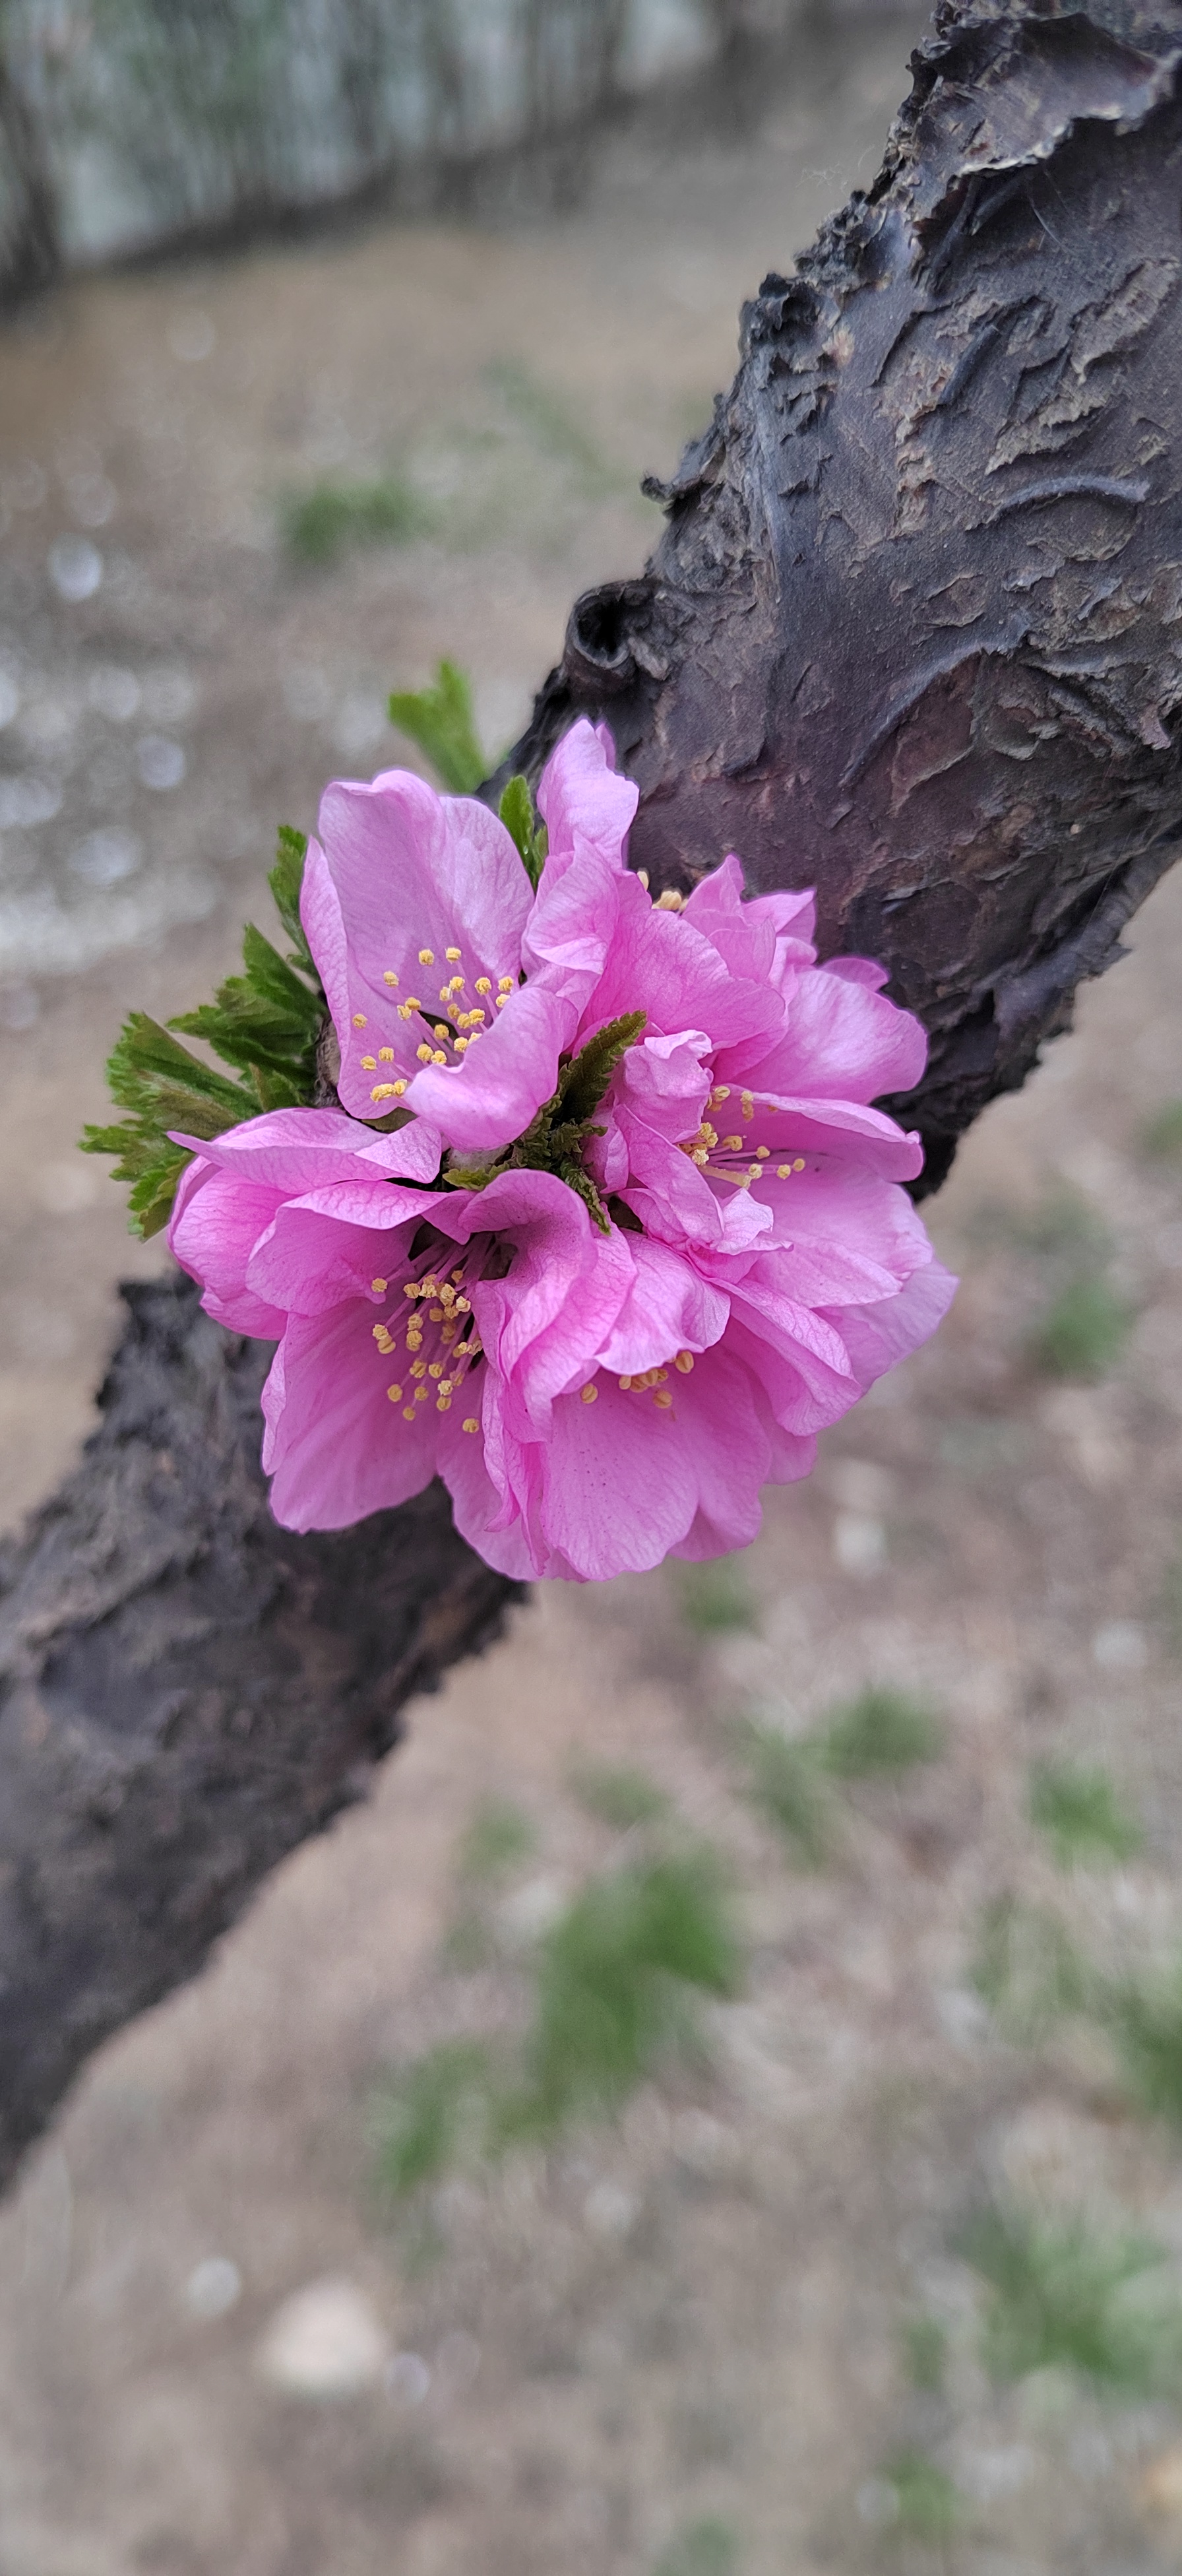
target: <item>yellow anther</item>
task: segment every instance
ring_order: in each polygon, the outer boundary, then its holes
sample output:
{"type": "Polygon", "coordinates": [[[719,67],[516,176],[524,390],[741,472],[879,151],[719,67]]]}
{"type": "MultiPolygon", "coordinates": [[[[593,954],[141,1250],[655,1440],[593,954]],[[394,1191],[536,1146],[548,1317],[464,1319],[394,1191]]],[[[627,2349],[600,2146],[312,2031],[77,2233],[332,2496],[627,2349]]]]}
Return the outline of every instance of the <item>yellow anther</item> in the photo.
{"type": "Polygon", "coordinates": [[[470,1039],[466,1036],[458,1036],[454,1042],[455,1051],[459,1053],[465,1052],[470,1044],[470,1039]]]}
{"type": "Polygon", "coordinates": [[[445,952],[446,958],[449,962],[455,963],[459,961],[462,951],[460,946],[448,946],[445,952]]]}
{"type": "Polygon", "coordinates": [[[427,1375],[427,1363],[417,1359],[412,1365],[410,1372],[411,1378],[422,1379],[427,1375]]]}
{"type": "Polygon", "coordinates": [[[498,990],[503,993],[507,994],[511,992],[513,988],[513,978],[510,976],[502,976],[498,981],[498,990]]]}
{"type": "Polygon", "coordinates": [[[436,1408],[437,1413],[444,1414],[450,1411],[451,1407],[451,1397],[446,1398],[441,1396],[437,1401],[436,1408]]]}
{"type": "Polygon", "coordinates": [[[432,1304],[428,1311],[430,1321],[437,1323],[443,1321],[444,1311],[441,1305],[432,1304]]]}
{"type": "Polygon", "coordinates": [[[731,1096],[730,1086],[717,1086],[712,1094],[711,1105],[721,1104],[731,1096]]]}
{"type": "Polygon", "coordinates": [[[745,1120],[750,1120],[754,1115],[754,1098],[750,1092],[744,1091],[742,1095],[742,1115],[745,1120]]]}
{"type": "Polygon", "coordinates": [[[674,1364],[678,1371],[685,1375],[691,1373],[695,1364],[693,1354],[682,1348],[676,1355],[674,1364]]]}
{"type": "MultiPolygon", "coordinates": [[[[464,991],[465,977],[457,974],[451,978],[448,989],[452,994],[464,991]]],[[[449,956],[456,952],[448,951],[449,956]]]]}
{"type": "Polygon", "coordinates": [[[377,1060],[372,1054],[361,1056],[360,1063],[361,1069],[366,1070],[376,1070],[377,1060]]]}
{"type": "Polygon", "coordinates": [[[432,1390],[426,1382],[422,1382],[416,1386],[414,1400],[416,1405],[427,1400],[432,1390]]]}
{"type": "Polygon", "coordinates": [[[440,1380],[438,1391],[440,1397],[450,1398],[454,1392],[455,1381],[445,1377],[440,1380]]]}
{"type": "Polygon", "coordinates": [[[475,988],[476,992],[483,995],[488,995],[492,990],[491,980],[486,976],[476,978],[475,988]]]}
{"type": "Polygon", "coordinates": [[[480,1007],[474,1007],[467,1015],[467,1023],[469,1027],[475,1028],[483,1025],[486,1015],[484,1009],[480,1007]]]}
{"type": "Polygon", "coordinates": [[[394,1062],[395,1050],[389,1046],[384,1046],[379,1049],[379,1061],[388,1062],[394,1062]]]}
{"type": "Polygon", "coordinates": [[[761,1176],[761,1166],[759,1162],[755,1161],[748,1166],[747,1179],[752,1180],[761,1176]]]}
{"type": "Polygon", "coordinates": [[[413,1403],[403,1408],[403,1419],[408,1422],[412,1422],[415,1418],[415,1409],[413,1403]]]}
{"type": "Polygon", "coordinates": [[[618,1382],[620,1391],[631,1391],[633,1384],[633,1380],[630,1374],[620,1377],[618,1382]]]}
{"type": "Polygon", "coordinates": [[[386,985],[390,987],[397,987],[399,982],[399,978],[396,972],[392,970],[384,970],[383,976],[383,980],[386,985]]]}
{"type": "Polygon", "coordinates": [[[408,1086],[405,1079],[401,1078],[394,1082],[391,1088],[394,1096],[399,1097],[405,1094],[408,1086]]]}
{"type": "Polygon", "coordinates": [[[793,1160],[793,1167],[794,1172],[802,1172],[806,1167],[804,1157],[798,1157],[793,1160]]]}
{"type": "Polygon", "coordinates": [[[429,948],[422,948],[418,953],[418,963],[427,966],[434,964],[434,952],[429,948]]]}
{"type": "Polygon", "coordinates": [[[429,1376],[435,1379],[442,1379],[443,1371],[443,1363],[437,1361],[430,1364],[428,1371],[429,1376]]]}
{"type": "Polygon", "coordinates": [[[498,1009],[505,1007],[508,999],[510,995],[503,993],[499,993],[496,998],[495,1007],[498,1009]]]}
{"type": "Polygon", "coordinates": [[[405,1021],[413,1015],[414,1007],[410,1002],[404,1002],[398,1005],[398,1016],[405,1021]]]}
{"type": "Polygon", "coordinates": [[[451,988],[450,984],[445,984],[439,990],[439,1001],[444,1004],[448,1003],[451,997],[451,988]]]}
{"type": "Polygon", "coordinates": [[[400,1384],[394,1383],[387,1387],[387,1397],[392,1403],[401,1404],[404,1390],[400,1384]]]}
{"type": "Polygon", "coordinates": [[[581,1401],[585,1404],[590,1404],[597,1400],[598,1388],[594,1383],[588,1382],[581,1390],[581,1401]]]}
{"type": "Polygon", "coordinates": [[[699,1135],[702,1142],[707,1148],[715,1148],[719,1142],[717,1132],[708,1122],[703,1121],[699,1130],[699,1135]]]}
{"type": "Polygon", "coordinates": [[[420,1043],[416,1051],[417,1059],[424,1064],[432,1061],[434,1051],[426,1041],[420,1043]]]}
{"type": "Polygon", "coordinates": [[[690,1158],[698,1168],[704,1168],[708,1166],[709,1156],[708,1148],[702,1147],[688,1147],[684,1149],[689,1153],[690,1158]]]}
{"type": "Polygon", "coordinates": [[[726,1136],[721,1140],[723,1149],[727,1151],[739,1151],[743,1150],[744,1141],[742,1135],[737,1133],[726,1136]]]}
{"type": "Polygon", "coordinates": [[[678,913],[684,908],[685,897],[675,889],[666,889],[656,900],[654,908],[669,912],[678,913]]]}
{"type": "Polygon", "coordinates": [[[783,1181],[792,1176],[793,1167],[791,1163],[784,1163],[777,1166],[777,1171],[776,1176],[783,1181]]]}
{"type": "Polygon", "coordinates": [[[355,1027],[362,1028],[367,1025],[367,1018],[366,1014],[358,1012],[353,1014],[353,1024],[355,1027]]]}
{"type": "Polygon", "coordinates": [[[655,1405],[663,1409],[671,1409],[673,1401],[672,1396],[667,1391],[659,1390],[654,1393],[652,1400],[655,1405]]]}
{"type": "MultiPolygon", "coordinates": [[[[385,1081],[372,1087],[370,1096],[372,1102],[376,1103],[394,1096],[400,1087],[385,1081]]],[[[405,1084],[400,1088],[405,1089],[405,1084]]]]}
{"type": "Polygon", "coordinates": [[[471,1311],[470,1302],[466,1297],[459,1295],[456,1301],[456,1312],[468,1314],[471,1311]]]}
{"type": "Polygon", "coordinates": [[[404,1285],[403,1293],[405,1298],[409,1300],[414,1300],[418,1295],[418,1288],[416,1283],[409,1282],[404,1285]]]}
{"type": "Polygon", "coordinates": [[[388,1287],[388,1281],[382,1277],[374,1277],[371,1281],[371,1288],[374,1294],[384,1294],[388,1287]]]}
{"type": "Polygon", "coordinates": [[[467,1434],[477,1434],[479,1427],[476,1417],[467,1417],[462,1424],[462,1431],[467,1434]]]}
{"type": "Polygon", "coordinates": [[[761,1161],[769,1159],[770,1153],[770,1149],[765,1146],[761,1146],[755,1150],[757,1159],[761,1161]]]}
{"type": "Polygon", "coordinates": [[[637,880],[647,892],[649,888],[649,873],[647,869],[642,868],[635,871],[637,880]]]}
{"type": "MultiPolygon", "coordinates": [[[[454,1356],[460,1358],[468,1355],[473,1346],[467,1339],[461,1339],[455,1343],[454,1356]]],[[[448,1340],[448,1330],[445,1328],[443,1339],[448,1340]]]]}
{"type": "Polygon", "coordinates": [[[387,1328],[384,1323],[378,1322],[372,1328],[373,1338],[380,1343],[382,1339],[387,1333],[387,1328]]]}
{"type": "Polygon", "coordinates": [[[446,1024],[435,1024],[433,1033],[437,1040],[448,1040],[452,1033],[446,1024]]]}
{"type": "Polygon", "coordinates": [[[439,1291],[440,1298],[445,1306],[454,1306],[456,1291],[452,1280],[448,1280],[441,1283],[439,1291]]]}
{"type": "Polygon", "coordinates": [[[431,1060],[436,1064],[446,1066],[448,1060],[444,1049],[438,1049],[434,1051],[431,1060]]]}

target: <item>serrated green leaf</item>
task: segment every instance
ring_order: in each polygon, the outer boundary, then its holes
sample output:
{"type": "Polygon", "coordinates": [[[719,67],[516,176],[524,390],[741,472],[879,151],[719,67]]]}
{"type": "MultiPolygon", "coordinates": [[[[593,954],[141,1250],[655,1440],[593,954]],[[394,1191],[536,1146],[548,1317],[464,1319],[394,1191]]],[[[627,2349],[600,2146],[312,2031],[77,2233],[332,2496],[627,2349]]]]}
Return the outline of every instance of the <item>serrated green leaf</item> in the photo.
{"type": "Polygon", "coordinates": [[[560,1072],[556,1104],[560,1110],[562,1124],[585,1128],[606,1093],[616,1067],[628,1047],[636,1042],[645,1026],[647,1014],[642,1010],[621,1015],[601,1029],[560,1072]]]}
{"type": "Polygon", "coordinates": [[[129,1217],[133,1232],[148,1240],[166,1225],[172,1212],[177,1185],[182,1173],[193,1157],[186,1150],[173,1148],[171,1152],[158,1158],[136,1183],[129,1195],[129,1217]]]}
{"type": "Polygon", "coordinates": [[[242,1087],[195,1058],[149,1016],[132,1012],[108,1061],[108,1078],[113,1097],[122,1106],[141,1111],[151,1105],[159,1082],[177,1084],[206,1098],[226,1105],[239,1119],[244,1113],[242,1087]]]}
{"type": "Polygon", "coordinates": [[[303,873],[307,849],[307,836],[288,825],[280,825],[278,832],[278,851],[275,864],[269,873],[268,882],[280,919],[294,946],[289,962],[314,981],[318,980],[303,928],[300,910],[303,873]]]}
{"type": "Polygon", "coordinates": [[[485,777],[489,767],[476,734],[470,688],[465,673],[445,659],[439,663],[433,684],[421,691],[393,693],[389,700],[390,721],[409,737],[430,760],[448,792],[471,796],[485,777]]]}

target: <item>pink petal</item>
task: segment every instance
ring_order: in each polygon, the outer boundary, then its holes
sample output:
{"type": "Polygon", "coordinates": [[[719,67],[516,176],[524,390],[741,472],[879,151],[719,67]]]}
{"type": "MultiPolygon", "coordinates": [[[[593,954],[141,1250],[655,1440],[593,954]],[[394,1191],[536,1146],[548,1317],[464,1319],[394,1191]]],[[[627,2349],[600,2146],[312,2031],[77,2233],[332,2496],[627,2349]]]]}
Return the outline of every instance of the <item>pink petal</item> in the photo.
{"type": "Polygon", "coordinates": [[[391,1508],[424,1488],[434,1474],[440,1418],[427,1402],[408,1425],[385,1391],[392,1365],[378,1354],[370,1333],[370,1309],[348,1304],[323,1317],[296,1317],[289,1326],[282,1347],[282,1365],[269,1407],[271,1425],[263,1463],[272,1472],[271,1507],[280,1525],[298,1530],[347,1528],[377,1510],[391,1508]]]}
{"type": "Polygon", "coordinates": [[[705,1279],[682,1253],[642,1235],[627,1238],[634,1271],[631,1290],[602,1347],[602,1364],[608,1371],[636,1375],[656,1366],[667,1366],[680,1350],[699,1353],[722,1338],[729,1315],[729,1299],[717,1285],[705,1279]]]}
{"type": "MultiPolygon", "coordinates": [[[[919,1021],[864,984],[821,969],[787,976],[783,990],[787,1015],[782,1039],[758,1063],[744,1054],[741,1077],[755,1088],[784,1094],[869,1102],[885,1093],[911,1089],[923,1073],[928,1041],[919,1021]]],[[[717,1068],[723,1080],[739,1079],[737,1052],[733,1064],[722,1062],[717,1068]]]]}
{"type": "Polygon", "coordinates": [[[624,867],[624,847],[640,796],[636,785],[615,773],[614,748],[608,728],[580,719],[560,741],[541,775],[536,804],[547,826],[548,855],[542,888],[548,893],[574,857],[589,849],[598,853],[614,871],[624,867]]]}
{"type": "Polygon", "coordinates": [[[273,1219],[280,1198],[273,1187],[242,1182],[221,1172],[203,1155],[184,1172],[168,1231],[169,1246],[181,1267],[204,1285],[203,1309],[230,1329],[267,1340],[283,1331],[284,1312],[246,1287],[246,1272],[255,1243],[273,1219]]]}
{"type": "Polygon", "coordinates": [[[370,1183],[343,1183],[282,1205],[254,1249],[248,1267],[248,1284],[259,1295],[293,1313],[317,1314],[347,1299],[363,1297],[384,1311],[391,1301],[371,1286],[375,1277],[397,1282],[404,1271],[408,1245],[420,1224],[433,1214],[433,1198],[378,1181],[370,1183]]]}
{"type": "Polygon", "coordinates": [[[511,991],[504,1009],[455,1067],[424,1066],[407,1091],[407,1105],[462,1153],[499,1149],[521,1138],[538,1110],[556,1089],[559,1055],[570,1034],[572,1014],[559,996],[528,984],[511,991]]]}

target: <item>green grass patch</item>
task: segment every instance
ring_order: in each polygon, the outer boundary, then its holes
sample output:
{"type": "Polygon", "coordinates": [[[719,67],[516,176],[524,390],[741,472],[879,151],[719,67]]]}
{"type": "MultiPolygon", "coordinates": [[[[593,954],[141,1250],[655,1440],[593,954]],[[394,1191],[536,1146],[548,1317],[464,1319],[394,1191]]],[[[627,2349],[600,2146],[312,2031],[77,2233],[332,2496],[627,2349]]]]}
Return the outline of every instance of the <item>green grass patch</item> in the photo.
{"type": "Polygon", "coordinates": [[[431,518],[421,500],[401,477],[391,474],[369,480],[321,481],[305,493],[287,495],[281,506],[281,530],[286,549],[292,560],[307,566],[326,566],[347,550],[378,544],[404,543],[427,530],[431,518]]]}
{"type": "Polygon", "coordinates": [[[459,2161],[477,2159],[488,2151],[491,2109],[495,2094],[495,2072],[489,2051],[476,2040],[444,2042],[427,2053],[399,2079],[384,2089],[375,2105],[375,2126],[378,2137],[377,2169],[380,2186],[392,2198],[403,2199],[459,2161]]]}
{"type": "Polygon", "coordinates": [[[385,2088],[376,2110],[379,2178],[390,2196],[402,2199],[454,2163],[497,2157],[517,2142],[551,2140],[571,2119],[612,2116],[640,2083],[674,2054],[701,2055],[703,2043],[694,2005],[700,1996],[733,1996],[741,1984],[742,1958],[718,1858],[707,1846],[645,1857],[592,1880],[539,1942],[530,1972],[534,1993],[532,2018],[521,2046],[496,2052],[475,2041],[449,2042],[431,2051],[385,2088]]]}
{"type": "Polygon", "coordinates": [[[462,1880],[489,1887],[504,1879],[531,1857],[536,1848],[537,1836],[532,1822],[521,1811],[503,1800],[488,1799],[476,1807],[460,1846],[459,1870],[462,1880]]]}
{"type": "Polygon", "coordinates": [[[1141,1131],[1142,1150],[1152,1158],[1172,1158],[1182,1154],[1182,1098],[1164,1104],[1146,1120],[1141,1131]]]}
{"type": "Polygon", "coordinates": [[[937,2318],[926,2315],[916,2315],[905,2320],[902,2329],[903,2352],[911,2385],[920,2393],[937,2394],[943,2389],[947,2357],[948,2338],[946,2330],[937,2318]]]}
{"type": "Polygon", "coordinates": [[[970,1980],[990,2008],[1003,2036],[1022,2046],[1038,2045],[1061,2020],[1089,2011],[1096,1999],[1095,1978],[1059,1919],[1047,1909],[1030,1906],[1007,1894],[991,1902],[984,1912],[977,1951],[970,1980]]]}
{"type": "Polygon", "coordinates": [[[833,1777],[846,1780],[898,1773],[913,1766],[935,1760],[943,1749],[943,1728],[927,1705],[900,1691],[884,1686],[870,1686],[832,1715],[816,1741],[820,1760],[833,1777]]]}
{"type": "Polygon", "coordinates": [[[677,1580],[682,1615],[690,1629],[704,1635],[754,1628],[759,1614],[741,1558],[725,1557],[678,1569],[677,1580]]]}
{"type": "Polygon", "coordinates": [[[657,1822],[669,1813],[669,1801],[645,1773],[628,1765],[616,1766],[585,1760],[573,1766],[569,1781],[574,1795],[589,1814],[615,1831],[626,1831],[657,1822]]]}
{"type": "Polygon", "coordinates": [[[882,2468],[881,2477],[894,2494],[897,2509],[891,2528],[895,2536],[912,2539],[933,2548],[943,2548],[956,2537],[963,2517],[963,2499],[949,2475],[922,2452],[909,2451],[897,2454],[882,2468]]]}
{"type": "Polygon", "coordinates": [[[1113,1366],[1123,1350],[1132,1322],[1131,1310],[1102,1276],[1084,1274],[1071,1281],[1057,1297],[1028,1341],[1028,1354],[1034,1366],[1044,1375],[1066,1379],[1100,1380],[1113,1366]]]}
{"type": "Polygon", "coordinates": [[[989,2288],[982,2333],[982,2358],[995,2380],[1012,2381],[1044,2368],[1066,2369],[1101,2389],[1132,2399],[1164,2394],[1178,2386],[1182,2355],[1182,2310],[1160,2246],[1137,2232],[1104,2230],[1082,2217],[1042,2218],[1021,2210],[983,2212],[966,2231],[959,2248],[989,2288]]]}
{"type": "Polygon", "coordinates": [[[789,1848],[794,1859],[808,1867],[820,1867],[830,1852],[835,1821],[834,1800],[814,1738],[790,1739],[774,1726],[753,1722],[743,1732],[742,1749],[748,1772],[748,1795],[789,1848]]]}
{"type": "Polygon", "coordinates": [[[1129,1859],[1142,1848],[1144,1837],[1138,1824],[1122,1805],[1109,1774],[1100,1766],[1084,1766],[1065,1759],[1048,1758],[1032,1766],[1027,1809],[1032,1823],[1047,1836],[1058,1864],[1066,1869],[1076,1862],[1113,1863],[1129,1859]]]}
{"type": "Polygon", "coordinates": [[[733,2576],[739,2565],[739,2538],[732,2524],[716,2516],[705,2516],[687,2524],[672,2540],[657,2561],[653,2576],[733,2576]]]}
{"type": "Polygon", "coordinates": [[[1144,1976],[1111,1983],[1104,1991],[1102,2014],[1124,2079],[1132,2098],[1142,2111],[1182,2129],[1182,1959],[1144,1976]]]}

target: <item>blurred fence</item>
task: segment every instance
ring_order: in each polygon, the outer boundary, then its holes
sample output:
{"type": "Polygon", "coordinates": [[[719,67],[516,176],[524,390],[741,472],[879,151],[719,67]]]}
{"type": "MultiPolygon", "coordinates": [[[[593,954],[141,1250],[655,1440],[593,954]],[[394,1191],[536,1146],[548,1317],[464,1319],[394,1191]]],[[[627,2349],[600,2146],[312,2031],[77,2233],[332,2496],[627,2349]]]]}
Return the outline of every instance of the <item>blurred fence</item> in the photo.
{"type": "Polygon", "coordinates": [[[800,0],[0,0],[0,295],[18,293],[60,264],[78,264],[291,217],[381,187],[397,202],[430,202],[456,174],[491,157],[577,150],[580,137],[615,103],[715,61],[738,41],[779,34],[801,10],[800,0]]]}

